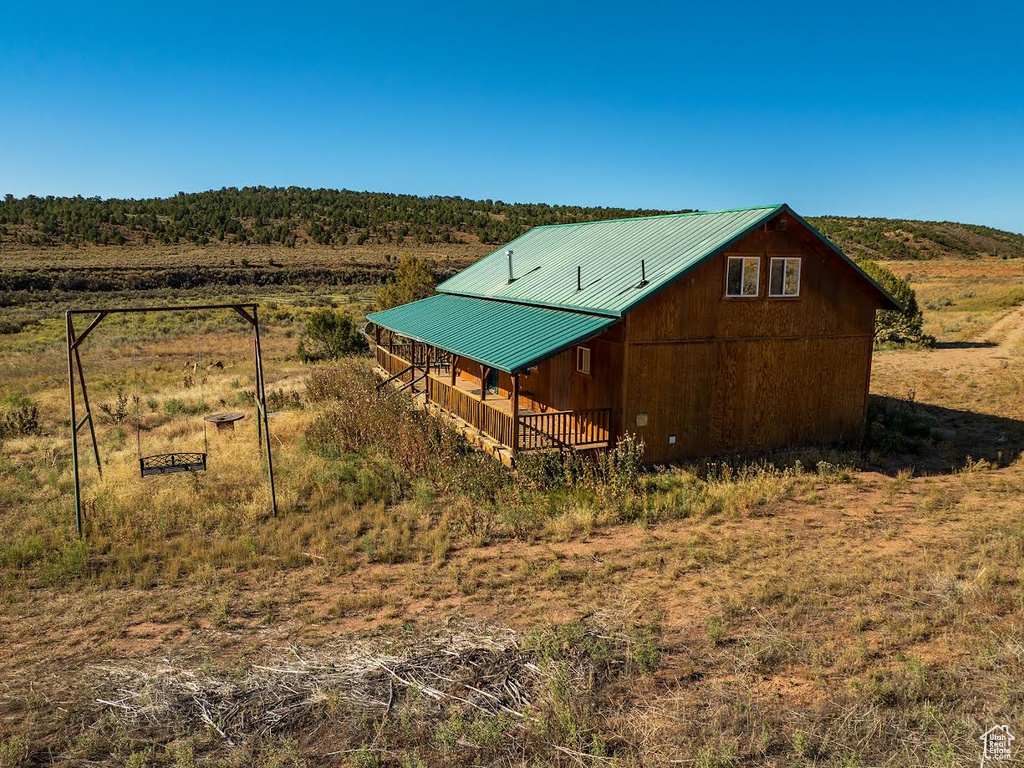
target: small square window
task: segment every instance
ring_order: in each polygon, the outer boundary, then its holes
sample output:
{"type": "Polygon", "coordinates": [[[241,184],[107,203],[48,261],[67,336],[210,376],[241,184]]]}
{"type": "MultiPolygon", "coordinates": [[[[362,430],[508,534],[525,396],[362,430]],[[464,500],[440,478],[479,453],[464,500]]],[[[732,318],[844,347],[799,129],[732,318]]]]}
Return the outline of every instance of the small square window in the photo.
{"type": "Polygon", "coordinates": [[[729,297],[757,297],[759,293],[759,275],[760,257],[747,257],[735,256],[728,259],[726,294],[729,297]]]}
{"type": "Polygon", "coordinates": [[[577,371],[581,373],[589,375],[591,372],[591,350],[586,347],[577,347],[577,371]]]}
{"type": "Polygon", "coordinates": [[[794,257],[779,257],[771,259],[770,269],[769,292],[769,297],[795,297],[800,296],[801,259],[794,257]]]}

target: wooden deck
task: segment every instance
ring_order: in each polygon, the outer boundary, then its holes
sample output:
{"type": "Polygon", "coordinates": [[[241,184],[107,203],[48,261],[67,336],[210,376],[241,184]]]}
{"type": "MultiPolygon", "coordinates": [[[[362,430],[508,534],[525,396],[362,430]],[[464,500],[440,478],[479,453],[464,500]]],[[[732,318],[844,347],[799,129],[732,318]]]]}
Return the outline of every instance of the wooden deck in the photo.
{"type": "Polygon", "coordinates": [[[610,408],[576,411],[534,410],[520,407],[517,421],[513,418],[514,404],[510,398],[490,393],[483,399],[479,384],[457,377],[453,384],[447,363],[431,363],[428,374],[425,359],[419,359],[415,365],[399,351],[409,355],[409,345],[395,345],[392,351],[380,344],[375,350],[379,373],[383,379],[421,398],[425,405],[438,409],[470,429],[478,431],[494,442],[510,456],[515,452],[570,449],[581,450],[603,448],[609,445],[610,423],[610,408]]]}

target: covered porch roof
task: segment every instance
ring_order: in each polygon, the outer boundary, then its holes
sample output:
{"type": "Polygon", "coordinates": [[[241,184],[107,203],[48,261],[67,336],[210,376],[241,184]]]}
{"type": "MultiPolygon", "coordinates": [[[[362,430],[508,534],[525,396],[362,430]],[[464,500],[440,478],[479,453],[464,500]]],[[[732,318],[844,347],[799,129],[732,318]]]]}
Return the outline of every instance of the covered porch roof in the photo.
{"type": "Polygon", "coordinates": [[[466,296],[439,294],[412,303],[368,315],[366,319],[376,325],[418,342],[422,342],[511,374],[523,372],[539,362],[600,333],[617,322],[618,318],[466,296]]]}

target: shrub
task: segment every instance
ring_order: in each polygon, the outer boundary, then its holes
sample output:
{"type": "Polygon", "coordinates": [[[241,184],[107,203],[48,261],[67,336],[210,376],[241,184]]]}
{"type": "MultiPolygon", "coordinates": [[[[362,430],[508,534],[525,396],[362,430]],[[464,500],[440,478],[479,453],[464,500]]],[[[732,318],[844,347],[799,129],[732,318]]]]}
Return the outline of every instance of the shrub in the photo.
{"type": "Polygon", "coordinates": [[[19,333],[29,326],[37,325],[38,321],[29,319],[21,320],[12,320],[6,319],[0,321],[0,335],[7,335],[19,333]]]}
{"type": "Polygon", "coordinates": [[[104,414],[111,424],[122,424],[128,419],[129,413],[129,400],[127,396],[123,391],[119,389],[116,395],[116,399],[113,404],[107,403],[99,404],[100,411],[104,414]]]}
{"type": "Polygon", "coordinates": [[[934,345],[935,338],[924,333],[923,328],[923,315],[917,304],[916,294],[907,281],[897,277],[893,272],[876,262],[863,258],[857,262],[860,267],[902,305],[902,309],[881,311],[877,316],[875,334],[876,345],[893,346],[901,346],[912,345],[930,347],[934,345]]]}
{"type": "Polygon", "coordinates": [[[12,437],[32,436],[41,435],[38,408],[33,401],[20,396],[7,397],[0,412],[0,439],[12,437]]]}
{"type": "Polygon", "coordinates": [[[191,400],[187,401],[181,398],[172,397],[167,399],[164,403],[164,411],[168,416],[189,415],[198,415],[204,412],[207,408],[206,403],[201,400],[191,400]]]}
{"type": "Polygon", "coordinates": [[[906,401],[889,398],[872,397],[869,402],[865,443],[865,449],[878,451],[883,454],[919,454],[923,452],[932,430],[932,424],[921,412],[913,400],[906,401]]]}
{"type": "Polygon", "coordinates": [[[421,299],[430,296],[434,291],[436,281],[431,267],[425,259],[413,256],[403,256],[395,273],[395,279],[380,289],[376,298],[377,309],[382,310],[421,299]]]}
{"type": "Polygon", "coordinates": [[[322,360],[333,360],[366,351],[368,347],[368,343],[356,326],[351,316],[347,313],[328,310],[318,310],[311,315],[306,326],[306,338],[299,342],[297,353],[302,362],[310,362],[322,360]]]}
{"type": "Polygon", "coordinates": [[[416,477],[424,477],[443,490],[459,487],[480,498],[493,499],[503,473],[496,462],[485,462],[481,456],[472,453],[462,439],[444,423],[413,407],[409,396],[390,388],[378,388],[376,378],[368,366],[359,361],[314,371],[307,383],[307,397],[310,402],[327,404],[324,411],[311,423],[306,436],[310,446],[322,453],[337,456],[350,453],[375,453],[394,462],[408,481],[416,477]]]}
{"type": "Polygon", "coordinates": [[[524,484],[534,488],[571,487],[585,489],[594,492],[612,502],[620,501],[638,490],[642,467],[644,443],[630,434],[618,439],[615,447],[605,451],[588,454],[573,451],[525,454],[518,458],[519,476],[524,484]]]}

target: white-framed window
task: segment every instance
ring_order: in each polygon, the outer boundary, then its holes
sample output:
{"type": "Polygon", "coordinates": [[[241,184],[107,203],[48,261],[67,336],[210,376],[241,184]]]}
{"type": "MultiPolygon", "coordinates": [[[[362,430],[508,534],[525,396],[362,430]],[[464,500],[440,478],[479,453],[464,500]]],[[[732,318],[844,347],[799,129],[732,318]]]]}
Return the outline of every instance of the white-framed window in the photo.
{"type": "Polygon", "coordinates": [[[757,297],[759,293],[759,279],[760,257],[752,256],[729,256],[727,265],[726,286],[726,296],[731,297],[757,297]]]}
{"type": "Polygon", "coordinates": [[[769,297],[796,297],[800,295],[801,259],[797,257],[773,257],[770,264],[769,287],[769,297]]]}
{"type": "Polygon", "coordinates": [[[591,349],[583,346],[576,347],[577,353],[577,371],[584,374],[590,375],[591,371],[591,349]]]}

